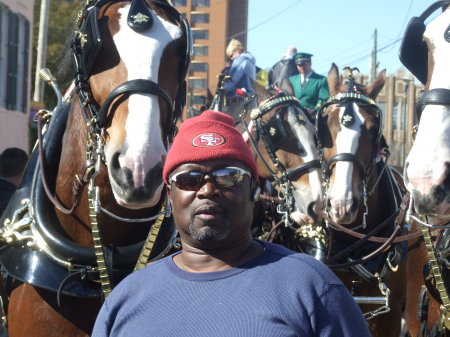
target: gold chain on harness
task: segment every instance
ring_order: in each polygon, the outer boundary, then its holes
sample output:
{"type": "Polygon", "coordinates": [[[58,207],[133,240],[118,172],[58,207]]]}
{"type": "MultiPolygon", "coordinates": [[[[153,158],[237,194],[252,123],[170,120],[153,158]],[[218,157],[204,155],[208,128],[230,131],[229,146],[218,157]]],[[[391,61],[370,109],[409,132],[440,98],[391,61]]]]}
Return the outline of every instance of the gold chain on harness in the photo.
{"type": "Polygon", "coordinates": [[[136,271],[146,266],[153,249],[155,243],[165,217],[166,217],[165,211],[166,207],[164,202],[160,211],[160,214],[155,221],[150,230],[145,243],[142,249],[139,257],[135,266],[134,271],[136,271]]]}
{"type": "Polygon", "coordinates": [[[425,244],[427,251],[429,261],[431,266],[431,270],[435,280],[436,284],[436,289],[438,290],[439,294],[442,304],[440,308],[441,312],[440,322],[441,326],[445,326],[446,329],[450,330],[450,302],[447,290],[445,286],[440,267],[437,260],[432,239],[431,237],[430,230],[427,226],[422,225],[422,232],[424,239],[425,244]]]}

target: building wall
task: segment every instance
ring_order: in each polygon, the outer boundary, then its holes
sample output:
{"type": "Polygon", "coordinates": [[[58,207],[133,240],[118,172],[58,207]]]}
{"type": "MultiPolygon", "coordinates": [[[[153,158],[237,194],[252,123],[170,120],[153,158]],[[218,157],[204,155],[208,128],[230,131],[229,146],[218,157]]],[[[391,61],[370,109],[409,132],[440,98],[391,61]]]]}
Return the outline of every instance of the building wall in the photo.
{"type": "Polygon", "coordinates": [[[194,49],[197,49],[192,60],[192,66],[188,76],[188,87],[187,108],[184,114],[184,118],[197,114],[202,105],[208,106],[217,88],[217,77],[226,65],[225,49],[231,38],[236,38],[240,40],[246,49],[247,39],[248,11],[248,0],[176,0],[172,0],[172,2],[179,12],[183,14],[189,20],[194,36],[194,49]],[[196,33],[208,32],[207,38],[196,38],[196,33]],[[209,16],[207,22],[199,22],[197,19],[203,15],[209,16]],[[206,64],[206,68],[198,71],[195,64],[206,64]],[[207,55],[202,55],[198,51],[203,48],[207,50],[207,55]]]}
{"type": "Polygon", "coordinates": [[[34,5],[34,0],[0,0],[0,152],[9,147],[18,147],[23,149],[28,152],[28,115],[30,100],[32,44],[33,9],[34,5]]]}

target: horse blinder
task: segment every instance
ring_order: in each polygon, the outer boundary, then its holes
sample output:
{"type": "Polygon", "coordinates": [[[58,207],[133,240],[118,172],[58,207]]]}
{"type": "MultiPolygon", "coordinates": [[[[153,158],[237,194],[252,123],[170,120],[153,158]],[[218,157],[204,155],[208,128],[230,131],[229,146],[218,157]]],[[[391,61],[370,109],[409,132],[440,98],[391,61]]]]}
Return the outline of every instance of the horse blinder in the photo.
{"type": "Polygon", "coordinates": [[[89,12],[86,17],[82,22],[79,30],[75,31],[72,43],[72,47],[75,55],[80,55],[78,67],[83,72],[84,79],[88,79],[90,76],[93,64],[95,61],[98,53],[102,47],[102,43],[100,31],[98,24],[98,18],[99,8],[95,5],[89,12]]]}
{"type": "Polygon", "coordinates": [[[270,147],[273,152],[277,151],[280,147],[286,140],[289,137],[283,125],[283,120],[279,113],[277,113],[269,119],[266,123],[262,123],[262,127],[264,130],[267,137],[268,143],[270,147]]]}
{"type": "Polygon", "coordinates": [[[399,58],[403,65],[417,77],[422,83],[426,83],[427,78],[428,48],[426,42],[422,40],[422,37],[426,27],[423,21],[420,17],[413,17],[408,24],[400,47],[399,58]]]}
{"type": "MultiPolygon", "coordinates": [[[[427,65],[428,61],[428,48],[426,43],[422,38],[426,28],[425,21],[434,11],[440,7],[444,8],[450,4],[450,0],[446,0],[442,1],[438,1],[432,4],[418,17],[412,17],[408,24],[403,37],[399,52],[399,58],[405,67],[410,71],[424,84],[426,83],[428,75],[427,65]]],[[[450,42],[450,26],[444,31],[444,37],[447,42],[450,42]]]]}

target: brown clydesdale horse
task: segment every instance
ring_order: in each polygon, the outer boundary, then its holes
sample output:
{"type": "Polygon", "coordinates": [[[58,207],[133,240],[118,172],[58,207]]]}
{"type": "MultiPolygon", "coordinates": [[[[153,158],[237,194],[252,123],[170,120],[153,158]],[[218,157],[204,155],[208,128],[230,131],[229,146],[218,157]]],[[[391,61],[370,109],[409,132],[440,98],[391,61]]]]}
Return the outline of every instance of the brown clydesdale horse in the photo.
{"type": "Polygon", "coordinates": [[[238,97],[236,103],[226,105],[221,88],[224,79],[222,75],[211,108],[225,111],[234,117],[237,129],[241,132],[254,153],[257,162],[262,192],[255,214],[254,228],[254,236],[264,240],[276,242],[296,251],[301,251],[315,256],[319,259],[323,258],[325,234],[321,228],[323,200],[320,163],[316,146],[314,125],[308,114],[300,105],[296,98],[281,90],[267,89],[253,81],[254,93],[238,97]]]}
{"type": "Polygon", "coordinates": [[[450,17],[450,1],[437,1],[432,4],[418,17],[412,17],[405,32],[400,51],[400,61],[425,85],[424,92],[419,99],[416,109],[416,133],[414,142],[405,162],[404,173],[406,187],[411,194],[411,219],[415,220],[413,226],[423,231],[425,237],[411,242],[408,257],[408,292],[406,312],[408,330],[411,336],[450,336],[450,300],[449,296],[450,286],[449,260],[450,190],[450,79],[449,75],[450,37],[449,33],[450,17]],[[443,11],[425,25],[425,21],[439,9],[443,11]]]}
{"type": "MultiPolygon", "coordinates": [[[[89,336],[102,301],[119,281],[134,270],[165,254],[174,244],[175,228],[165,209],[162,169],[168,146],[175,131],[175,122],[183,109],[185,94],[185,77],[190,61],[192,44],[189,25],[169,2],[160,0],[91,0],[81,9],[71,43],[73,55],[76,62],[75,93],[63,103],[58,89],[59,104],[52,113],[39,113],[39,126],[50,119],[43,131],[40,127],[39,151],[35,150],[21,184],[3,216],[2,223],[0,260],[9,298],[3,298],[9,336],[89,336]]],[[[47,73],[45,78],[56,88],[51,75],[47,73]]]]}
{"type": "Polygon", "coordinates": [[[402,201],[402,193],[384,159],[389,151],[382,135],[382,112],[374,101],[385,82],[385,71],[381,72],[371,84],[365,86],[356,83],[352,75],[354,69],[348,68],[350,73],[347,83],[341,83],[337,66],[333,64],[328,74],[328,84],[330,92],[330,98],[317,113],[316,122],[317,135],[322,159],[325,190],[325,218],[330,231],[329,256],[325,261],[348,287],[354,298],[360,305],[373,336],[380,337],[399,336],[406,293],[406,238],[397,237],[403,229],[404,219],[403,212],[399,214],[399,208],[402,201]]]}

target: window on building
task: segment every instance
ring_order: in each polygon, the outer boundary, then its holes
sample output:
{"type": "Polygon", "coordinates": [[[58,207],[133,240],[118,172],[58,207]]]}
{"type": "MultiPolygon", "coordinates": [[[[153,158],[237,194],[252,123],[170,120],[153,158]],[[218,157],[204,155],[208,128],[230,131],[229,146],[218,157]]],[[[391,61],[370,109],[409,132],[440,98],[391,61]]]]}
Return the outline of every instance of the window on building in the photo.
{"type": "Polygon", "coordinates": [[[190,95],[190,102],[191,104],[200,105],[204,105],[206,103],[206,99],[205,96],[201,95],[203,96],[196,95],[192,95],[191,97],[190,95]]]}
{"type": "Polygon", "coordinates": [[[205,89],[207,86],[207,80],[205,79],[189,79],[189,88],[192,89],[205,89]]]}
{"type": "Polygon", "coordinates": [[[398,128],[398,123],[399,111],[401,104],[399,103],[395,103],[393,107],[393,114],[392,118],[393,130],[397,130],[398,128]]]}
{"type": "MultiPolygon", "coordinates": [[[[6,57],[5,53],[6,51],[6,47],[4,44],[5,37],[3,32],[5,31],[3,26],[4,24],[4,20],[3,16],[5,15],[5,11],[3,6],[0,3],[0,83],[4,83],[6,82],[5,75],[5,69],[4,60],[6,57]]],[[[4,108],[4,92],[3,88],[0,87],[0,106],[4,108]]]]}
{"type": "Polygon", "coordinates": [[[186,6],[187,4],[187,0],[172,0],[173,5],[176,6],[186,6]]]}
{"type": "Polygon", "coordinates": [[[207,63],[199,62],[192,62],[190,66],[190,71],[195,72],[206,72],[207,70],[207,63]]]}
{"type": "Polygon", "coordinates": [[[196,45],[194,45],[194,56],[208,56],[208,46],[196,45]]]}
{"type": "Polygon", "coordinates": [[[29,78],[28,73],[29,75],[28,63],[30,51],[29,52],[30,30],[30,22],[24,18],[22,28],[23,26],[23,37],[22,41],[23,45],[22,60],[22,68],[23,70],[21,78],[22,84],[22,93],[20,111],[26,112],[28,107],[28,96],[29,78]]]}
{"type": "Polygon", "coordinates": [[[29,48],[30,38],[30,22],[24,17],[1,6],[0,7],[0,80],[4,85],[0,87],[0,106],[16,111],[27,112],[28,108],[29,94],[29,60],[30,52],[29,48]]]}
{"type": "Polygon", "coordinates": [[[6,91],[6,108],[13,110],[17,108],[17,85],[18,81],[17,74],[18,76],[19,34],[19,21],[18,16],[16,13],[9,11],[8,14],[8,25],[7,48],[7,68],[6,91]]]}
{"type": "Polygon", "coordinates": [[[210,7],[210,0],[192,0],[192,5],[196,7],[210,7]]]}
{"type": "Polygon", "coordinates": [[[381,115],[382,120],[381,122],[384,129],[385,131],[386,125],[386,102],[377,102],[377,104],[383,113],[381,115]]]}
{"type": "Polygon", "coordinates": [[[194,13],[192,14],[191,15],[191,22],[194,23],[209,23],[209,14],[205,13],[194,13]]]}
{"type": "Polygon", "coordinates": [[[194,40],[199,39],[208,39],[209,37],[209,31],[204,29],[193,29],[192,31],[192,35],[194,40]]]}

